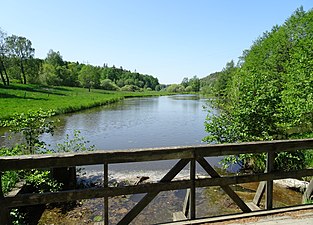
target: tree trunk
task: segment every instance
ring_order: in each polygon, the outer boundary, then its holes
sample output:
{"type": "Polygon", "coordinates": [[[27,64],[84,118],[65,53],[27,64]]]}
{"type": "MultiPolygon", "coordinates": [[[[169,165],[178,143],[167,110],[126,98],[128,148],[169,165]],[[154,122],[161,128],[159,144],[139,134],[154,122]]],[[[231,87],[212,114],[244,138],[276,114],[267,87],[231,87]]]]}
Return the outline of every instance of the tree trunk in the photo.
{"type": "MultiPolygon", "coordinates": [[[[8,87],[10,83],[8,75],[3,61],[1,58],[0,62],[1,60],[1,66],[6,78],[6,84],[8,87]]],[[[4,74],[0,75],[3,76],[3,75],[4,74]]]]}
{"type": "Polygon", "coordinates": [[[21,70],[23,77],[23,84],[26,84],[26,77],[24,69],[23,61],[21,58],[20,63],[21,70]]]}
{"type": "Polygon", "coordinates": [[[6,80],[5,80],[2,72],[2,68],[0,68],[0,75],[3,83],[6,87],[6,80]]]}
{"type": "Polygon", "coordinates": [[[5,69],[4,64],[1,57],[0,58],[0,64],[1,62],[0,69],[0,74],[2,81],[4,85],[7,85],[7,83],[3,75],[2,71],[4,71],[6,73],[5,69]]]}

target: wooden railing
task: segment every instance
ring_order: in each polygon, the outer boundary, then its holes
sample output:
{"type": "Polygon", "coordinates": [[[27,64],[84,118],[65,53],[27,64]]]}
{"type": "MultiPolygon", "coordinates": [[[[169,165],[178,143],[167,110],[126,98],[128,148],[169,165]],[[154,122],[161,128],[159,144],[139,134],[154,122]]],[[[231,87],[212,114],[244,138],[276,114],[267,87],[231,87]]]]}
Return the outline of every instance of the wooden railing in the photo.
{"type": "MultiPolygon", "coordinates": [[[[250,212],[252,207],[245,203],[229,186],[236,184],[261,181],[258,190],[254,199],[254,205],[259,205],[262,193],[266,192],[266,209],[272,209],[273,193],[273,180],[287,178],[296,178],[313,175],[313,169],[306,169],[289,172],[279,171],[273,171],[274,157],[276,152],[313,149],[313,139],[306,139],[302,140],[295,140],[226,144],[207,145],[183,147],[173,147],[149,149],[126,150],[110,151],[97,151],[85,153],[69,153],[42,155],[30,155],[10,157],[0,157],[0,175],[5,171],[44,168],[73,167],[77,166],[88,165],[103,164],[104,178],[104,187],[63,191],[52,193],[45,193],[39,194],[35,193],[12,196],[5,196],[0,192],[0,225],[8,224],[8,210],[15,207],[58,202],[63,202],[94,198],[104,198],[104,224],[108,224],[109,220],[108,211],[108,198],[116,196],[143,193],[147,193],[124,217],[118,224],[128,224],[162,191],[188,189],[189,196],[188,201],[188,215],[183,215],[190,220],[195,219],[196,215],[196,197],[195,192],[198,187],[220,186],[234,201],[243,212],[250,212]],[[165,160],[170,160],[172,159],[180,159],[167,174],[158,183],[149,183],[120,187],[108,187],[108,164],[165,160]],[[245,154],[246,153],[267,153],[267,165],[265,173],[257,174],[225,176],[221,177],[206,160],[205,157],[245,154]],[[190,168],[190,177],[186,180],[173,180],[178,173],[188,164],[190,168]],[[200,164],[211,178],[196,179],[196,163],[200,164]]],[[[0,181],[0,190],[2,190],[1,185],[1,178],[0,181]]]]}

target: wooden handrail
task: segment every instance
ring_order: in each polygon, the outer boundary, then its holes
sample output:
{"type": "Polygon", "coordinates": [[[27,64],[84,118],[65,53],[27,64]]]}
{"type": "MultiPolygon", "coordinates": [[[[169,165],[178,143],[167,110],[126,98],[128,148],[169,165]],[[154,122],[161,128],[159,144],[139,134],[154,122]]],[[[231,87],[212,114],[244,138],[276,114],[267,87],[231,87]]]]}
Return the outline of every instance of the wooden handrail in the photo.
{"type": "Polygon", "coordinates": [[[80,190],[71,190],[52,193],[32,194],[25,194],[14,196],[5,196],[0,192],[0,224],[8,224],[8,208],[31,205],[70,201],[93,198],[104,198],[104,223],[108,224],[109,220],[108,215],[108,198],[121,195],[148,193],[120,222],[120,224],[127,224],[133,220],[143,209],[147,205],[154,199],[156,195],[162,191],[176,190],[181,189],[189,189],[189,218],[194,219],[196,214],[195,199],[195,189],[199,187],[221,186],[226,193],[230,196],[243,212],[250,212],[251,210],[228,185],[260,181],[266,182],[266,185],[262,184],[257,198],[254,202],[258,202],[263,188],[266,188],[266,209],[272,208],[272,196],[273,188],[272,181],[276,179],[291,178],[296,178],[306,176],[313,176],[313,169],[308,169],[286,172],[273,170],[274,156],[274,152],[302,150],[309,149],[313,149],[313,139],[303,139],[301,140],[288,140],[225,144],[204,145],[192,146],[139,149],[88,152],[84,153],[67,153],[43,155],[28,155],[20,156],[0,157],[0,178],[2,172],[12,170],[34,169],[41,168],[51,168],[88,165],[103,164],[104,176],[104,186],[100,188],[92,188],[80,190]],[[119,187],[108,187],[108,165],[116,163],[141,162],[146,161],[171,160],[173,159],[179,159],[176,165],[157,183],[150,183],[131,186],[119,187]],[[267,168],[265,173],[258,174],[225,176],[221,177],[209,164],[204,157],[245,154],[246,153],[267,153],[267,168]],[[186,180],[172,180],[187,164],[190,164],[190,177],[186,180]],[[210,178],[196,179],[196,163],[200,164],[210,176],[210,178]]]}
{"type": "Polygon", "coordinates": [[[109,163],[107,164],[134,162],[154,161],[176,159],[188,159],[204,157],[209,157],[231,155],[235,155],[249,153],[276,152],[301,150],[308,149],[313,149],[313,139],[300,139],[296,140],[290,140],[268,141],[252,142],[229,144],[216,144],[191,146],[169,147],[139,149],[117,150],[101,150],[89,152],[77,153],[59,153],[34,155],[10,156],[0,157],[0,171],[42,168],[52,168],[73,166],[91,165],[109,163]]]}

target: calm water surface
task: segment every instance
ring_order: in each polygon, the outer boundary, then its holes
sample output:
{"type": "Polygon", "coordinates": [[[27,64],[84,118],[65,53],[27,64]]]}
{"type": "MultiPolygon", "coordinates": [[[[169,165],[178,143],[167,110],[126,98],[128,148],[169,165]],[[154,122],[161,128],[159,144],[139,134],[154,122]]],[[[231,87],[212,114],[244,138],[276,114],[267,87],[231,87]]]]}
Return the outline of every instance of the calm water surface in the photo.
{"type": "MultiPolygon", "coordinates": [[[[104,150],[155,147],[206,144],[201,141],[207,134],[204,129],[204,122],[207,115],[206,100],[194,95],[176,95],[174,96],[169,96],[142,98],[130,98],[115,104],[83,111],[78,113],[64,115],[59,117],[61,121],[56,130],[54,136],[46,135],[42,137],[46,143],[51,144],[51,147],[65,139],[66,134],[72,135],[75,130],[81,130],[81,135],[98,149],[104,150]]],[[[111,166],[110,169],[118,171],[143,170],[160,170],[169,169],[175,161],[167,161],[148,163],[133,163],[111,166]]],[[[215,158],[211,160],[215,166],[220,159],[215,158]]],[[[98,169],[93,166],[92,169],[98,169]]]]}
{"type": "Polygon", "coordinates": [[[66,133],[72,134],[75,129],[81,131],[82,135],[99,149],[121,149],[168,146],[189,145],[200,144],[202,139],[206,134],[204,130],[204,123],[207,111],[202,108],[206,103],[206,99],[201,99],[197,96],[187,95],[178,95],[174,96],[168,96],[144,98],[130,98],[118,103],[103,107],[100,107],[73,114],[69,114],[59,117],[61,123],[56,130],[55,135],[51,137],[45,135],[44,140],[49,143],[60,142],[64,137],[66,133]]]}

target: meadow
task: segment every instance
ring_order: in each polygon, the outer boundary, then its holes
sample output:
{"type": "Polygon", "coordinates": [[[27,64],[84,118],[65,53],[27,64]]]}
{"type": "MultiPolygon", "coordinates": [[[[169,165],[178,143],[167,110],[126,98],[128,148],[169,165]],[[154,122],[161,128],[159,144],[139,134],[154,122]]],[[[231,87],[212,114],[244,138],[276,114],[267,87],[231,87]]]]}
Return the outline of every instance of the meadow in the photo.
{"type": "Polygon", "coordinates": [[[41,109],[46,110],[52,109],[58,114],[73,112],[93,107],[109,104],[124,99],[122,98],[133,97],[156,96],[167,94],[163,92],[150,91],[136,92],[107,91],[98,89],[91,89],[90,93],[88,89],[73,87],[56,86],[58,87],[29,84],[12,84],[9,86],[0,85],[0,120],[8,119],[16,113],[23,113],[28,111],[41,109]]]}

